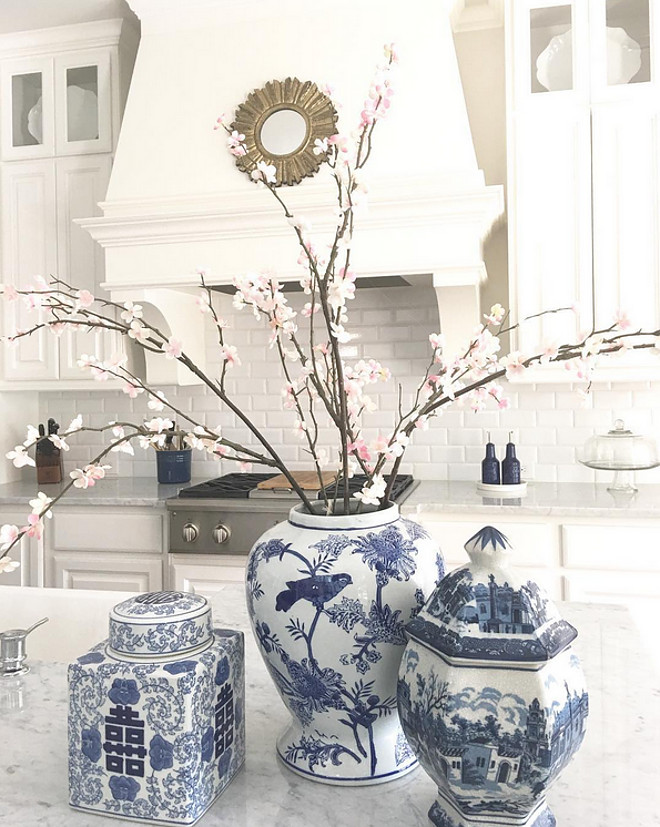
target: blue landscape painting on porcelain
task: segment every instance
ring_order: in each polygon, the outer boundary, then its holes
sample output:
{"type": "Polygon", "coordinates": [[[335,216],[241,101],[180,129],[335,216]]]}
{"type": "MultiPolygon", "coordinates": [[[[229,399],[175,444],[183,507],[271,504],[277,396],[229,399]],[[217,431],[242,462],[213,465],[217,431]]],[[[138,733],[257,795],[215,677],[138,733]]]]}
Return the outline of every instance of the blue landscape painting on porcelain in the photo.
{"type": "Polygon", "coordinates": [[[328,517],[319,525],[312,516],[293,513],[290,521],[272,529],[252,548],[247,567],[248,605],[257,642],[275,685],[295,720],[277,742],[279,758],[290,768],[310,778],[335,783],[373,783],[397,777],[417,765],[399,725],[396,700],[396,673],[406,639],[403,627],[423,606],[426,596],[444,572],[442,558],[430,537],[417,523],[401,519],[395,506],[386,511],[353,515],[351,527],[327,530],[338,518],[328,517]]]}
{"type": "MultiPolygon", "coordinates": [[[[70,803],[75,808],[123,818],[139,819],[147,822],[192,825],[217,798],[243,763],[245,751],[244,693],[244,641],[242,633],[233,630],[213,629],[194,656],[178,654],[176,638],[168,638],[173,648],[159,660],[119,655],[104,641],[69,666],[69,769],[70,803]]],[[[176,598],[163,605],[171,606],[167,614],[156,610],[155,615],[162,620],[164,613],[177,625],[176,598]]],[[[211,609],[202,597],[205,618],[200,619],[200,628],[207,628],[211,609]]],[[[185,595],[178,605],[184,615],[190,611],[190,602],[185,595]]]]}
{"type": "Polygon", "coordinates": [[[468,827],[486,822],[507,825],[550,827],[556,823],[544,800],[547,789],[578,750],[584,737],[589,701],[579,660],[569,645],[578,633],[560,618],[555,607],[539,586],[508,567],[508,543],[503,535],[489,526],[466,543],[470,564],[447,575],[417,617],[406,626],[409,641],[399,671],[398,702],[403,729],[419,761],[438,786],[438,796],[428,815],[436,827],[468,827]]]}

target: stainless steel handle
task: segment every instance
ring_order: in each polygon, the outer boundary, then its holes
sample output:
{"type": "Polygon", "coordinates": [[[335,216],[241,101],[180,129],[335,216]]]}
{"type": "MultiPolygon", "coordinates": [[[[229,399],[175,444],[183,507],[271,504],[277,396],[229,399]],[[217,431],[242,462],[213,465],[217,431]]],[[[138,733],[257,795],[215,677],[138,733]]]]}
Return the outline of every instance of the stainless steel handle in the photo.
{"type": "Polygon", "coordinates": [[[224,543],[228,541],[231,535],[231,530],[226,526],[222,524],[218,524],[212,531],[212,535],[213,539],[216,544],[220,544],[224,543]]]}
{"type": "Polygon", "coordinates": [[[183,525],[182,531],[182,535],[183,539],[186,543],[191,543],[195,541],[199,535],[199,531],[196,525],[189,522],[183,525]]]}

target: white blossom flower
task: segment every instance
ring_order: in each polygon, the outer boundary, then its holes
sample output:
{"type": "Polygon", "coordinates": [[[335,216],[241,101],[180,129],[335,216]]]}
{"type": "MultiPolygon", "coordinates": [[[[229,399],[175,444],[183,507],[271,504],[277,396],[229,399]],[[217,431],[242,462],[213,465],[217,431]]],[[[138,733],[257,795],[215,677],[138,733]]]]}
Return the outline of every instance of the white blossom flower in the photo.
{"type": "Polygon", "coordinates": [[[135,320],[143,318],[143,309],[141,305],[135,304],[131,301],[124,302],[124,309],[121,313],[121,319],[128,324],[130,324],[135,320]]]}
{"type": "Polygon", "coordinates": [[[26,448],[30,446],[34,443],[39,439],[39,432],[37,428],[31,425],[28,425],[26,438],[23,444],[26,448]]]}
{"type": "Polygon", "coordinates": [[[13,450],[6,453],[6,457],[11,460],[16,468],[20,468],[26,466],[35,466],[35,462],[27,453],[25,446],[21,445],[17,445],[13,450]]]}
{"type": "Polygon", "coordinates": [[[182,351],[182,342],[176,338],[170,337],[167,343],[163,343],[161,346],[166,358],[171,360],[180,358],[182,351]]]}
{"type": "Polygon", "coordinates": [[[0,561],[0,573],[5,572],[10,573],[19,567],[20,563],[5,555],[0,561]]]}
{"type": "MultiPolygon", "coordinates": [[[[29,504],[32,509],[32,514],[41,515],[44,511],[54,500],[42,492],[38,492],[37,497],[29,501],[29,504]]],[[[45,516],[52,519],[52,511],[48,510],[45,516]]]]}
{"type": "Polygon", "coordinates": [[[20,531],[16,525],[9,524],[5,524],[0,527],[0,549],[3,551],[7,550],[10,546],[14,544],[20,535],[20,531]]]}
{"type": "Polygon", "coordinates": [[[131,322],[128,332],[129,337],[140,343],[143,343],[147,341],[150,335],[150,330],[143,325],[138,321],[136,320],[131,322]]]}
{"type": "Polygon", "coordinates": [[[354,494],[355,498],[361,501],[365,504],[369,504],[378,505],[385,495],[386,491],[386,481],[382,475],[376,473],[371,481],[364,486],[361,491],[354,494]]]}
{"type": "Polygon", "coordinates": [[[167,400],[163,392],[157,391],[153,397],[152,395],[148,402],[148,408],[157,412],[163,411],[167,400]]]}
{"type": "Polygon", "coordinates": [[[66,430],[68,433],[77,431],[81,429],[83,424],[82,415],[78,414],[71,422],[66,430]]]}
{"type": "Polygon", "coordinates": [[[51,443],[57,448],[61,450],[68,451],[70,447],[67,442],[65,438],[57,434],[51,434],[48,438],[51,443]]]}

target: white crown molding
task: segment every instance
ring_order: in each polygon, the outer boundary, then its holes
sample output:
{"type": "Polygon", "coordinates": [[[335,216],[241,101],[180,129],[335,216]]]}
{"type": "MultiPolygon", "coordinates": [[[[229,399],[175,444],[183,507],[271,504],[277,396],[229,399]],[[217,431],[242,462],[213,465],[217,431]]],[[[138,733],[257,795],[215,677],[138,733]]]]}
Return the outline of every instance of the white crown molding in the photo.
{"type": "MultiPolygon", "coordinates": [[[[267,203],[265,193],[255,188],[241,193],[201,198],[193,196],[161,201],[155,198],[145,201],[103,203],[104,217],[76,220],[103,248],[196,241],[245,240],[290,236],[291,230],[283,219],[280,205],[267,203]]],[[[407,186],[375,187],[370,199],[368,212],[358,217],[362,231],[387,232],[395,229],[426,228],[432,233],[439,223],[470,224],[482,238],[504,210],[503,189],[499,186],[483,187],[451,193],[439,192],[424,181],[415,186],[411,181],[407,186]]],[[[303,214],[311,221],[314,233],[331,231],[334,225],[327,206],[326,190],[307,188],[296,200],[293,214],[303,214]]]]}
{"type": "Polygon", "coordinates": [[[6,34],[0,36],[0,59],[30,57],[112,46],[118,45],[122,32],[129,32],[134,36],[138,35],[133,22],[122,18],[95,21],[6,34]]]}

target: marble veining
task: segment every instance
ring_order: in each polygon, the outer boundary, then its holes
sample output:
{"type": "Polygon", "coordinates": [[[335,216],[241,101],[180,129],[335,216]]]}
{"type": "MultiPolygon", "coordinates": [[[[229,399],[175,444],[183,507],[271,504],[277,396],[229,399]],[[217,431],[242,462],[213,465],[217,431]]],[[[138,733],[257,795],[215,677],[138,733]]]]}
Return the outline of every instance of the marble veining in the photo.
{"type": "MultiPolygon", "coordinates": [[[[590,726],[581,751],[547,797],[561,827],[609,827],[629,824],[638,827],[660,826],[660,787],[657,783],[656,739],[660,728],[660,684],[626,609],[608,606],[560,604],[561,614],[581,632],[574,646],[582,660],[590,692],[590,726]]],[[[435,793],[432,781],[420,770],[384,786],[344,789],[306,782],[279,764],[272,747],[276,734],[287,724],[289,715],[273,689],[251,634],[246,634],[247,762],[226,791],[200,823],[204,827],[419,827],[429,827],[426,811],[435,793]]],[[[92,827],[106,823],[99,817],[73,811],[67,806],[66,745],[66,666],[59,664],[33,662],[30,674],[0,684],[0,825],[28,827],[92,827]]],[[[214,623],[249,631],[243,586],[226,586],[212,601],[214,623]]],[[[115,826],[134,823],[115,819],[115,826]]]]}

